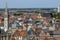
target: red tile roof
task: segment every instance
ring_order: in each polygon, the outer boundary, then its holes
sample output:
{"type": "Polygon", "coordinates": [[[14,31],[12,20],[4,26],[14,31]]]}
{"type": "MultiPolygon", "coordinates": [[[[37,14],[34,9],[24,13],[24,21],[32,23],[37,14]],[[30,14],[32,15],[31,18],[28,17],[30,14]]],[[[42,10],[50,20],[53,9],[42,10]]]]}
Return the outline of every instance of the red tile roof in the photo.
{"type": "Polygon", "coordinates": [[[35,19],[39,16],[36,15],[33,15],[32,18],[35,19]]]}

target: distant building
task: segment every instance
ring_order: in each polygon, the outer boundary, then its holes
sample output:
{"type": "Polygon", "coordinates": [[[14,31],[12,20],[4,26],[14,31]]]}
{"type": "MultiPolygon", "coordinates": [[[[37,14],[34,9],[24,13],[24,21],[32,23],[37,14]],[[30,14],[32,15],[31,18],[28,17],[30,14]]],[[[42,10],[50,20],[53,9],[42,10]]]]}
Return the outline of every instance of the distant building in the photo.
{"type": "Polygon", "coordinates": [[[60,12],[60,4],[58,7],[58,12],[60,12]]]}

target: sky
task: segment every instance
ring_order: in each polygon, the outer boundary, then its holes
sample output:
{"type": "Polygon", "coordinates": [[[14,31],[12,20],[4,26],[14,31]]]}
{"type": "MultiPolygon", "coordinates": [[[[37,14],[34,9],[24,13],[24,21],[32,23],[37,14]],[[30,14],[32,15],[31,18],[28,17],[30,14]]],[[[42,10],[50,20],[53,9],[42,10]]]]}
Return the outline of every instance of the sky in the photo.
{"type": "Polygon", "coordinates": [[[0,8],[5,8],[6,1],[8,5],[8,8],[53,8],[58,7],[58,4],[60,4],[60,0],[0,0],[0,8]],[[59,1],[59,2],[58,3],[58,1],[59,1]]]}

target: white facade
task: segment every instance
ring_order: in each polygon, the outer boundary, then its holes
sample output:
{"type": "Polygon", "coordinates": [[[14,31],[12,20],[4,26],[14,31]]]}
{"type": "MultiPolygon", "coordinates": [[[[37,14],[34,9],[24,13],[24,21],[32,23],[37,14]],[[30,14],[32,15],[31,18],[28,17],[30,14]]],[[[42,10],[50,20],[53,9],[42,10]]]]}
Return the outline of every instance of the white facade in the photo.
{"type": "Polygon", "coordinates": [[[58,12],[60,12],[60,4],[58,7],[58,12]]]}
{"type": "Polygon", "coordinates": [[[38,17],[38,18],[42,18],[41,14],[39,12],[38,17]]]}

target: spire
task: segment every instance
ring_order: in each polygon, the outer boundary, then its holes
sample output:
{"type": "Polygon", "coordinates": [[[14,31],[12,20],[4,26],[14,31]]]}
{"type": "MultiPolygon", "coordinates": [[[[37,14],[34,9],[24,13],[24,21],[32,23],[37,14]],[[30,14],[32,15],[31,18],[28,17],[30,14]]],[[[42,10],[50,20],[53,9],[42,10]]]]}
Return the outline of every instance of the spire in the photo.
{"type": "Polygon", "coordinates": [[[8,5],[7,7],[7,3],[6,1],[5,10],[7,13],[8,5]]]}
{"type": "Polygon", "coordinates": [[[5,9],[4,20],[4,27],[5,27],[4,31],[6,32],[8,29],[8,13],[7,2],[6,3],[5,7],[6,5],[5,9]]]}
{"type": "Polygon", "coordinates": [[[6,1],[5,8],[5,17],[8,17],[8,8],[7,3],[6,1]]]}
{"type": "Polygon", "coordinates": [[[60,12],[60,4],[58,7],[58,12],[60,12]]]}

